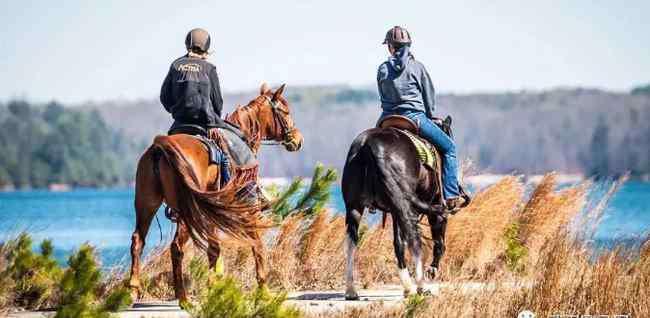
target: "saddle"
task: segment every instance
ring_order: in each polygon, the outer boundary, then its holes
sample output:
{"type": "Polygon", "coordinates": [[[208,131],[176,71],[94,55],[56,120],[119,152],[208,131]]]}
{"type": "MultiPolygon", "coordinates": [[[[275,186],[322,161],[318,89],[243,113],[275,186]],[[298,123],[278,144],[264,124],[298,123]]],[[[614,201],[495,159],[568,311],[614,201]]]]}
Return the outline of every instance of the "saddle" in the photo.
{"type": "Polygon", "coordinates": [[[167,135],[184,134],[191,135],[201,141],[207,151],[210,165],[219,165],[221,174],[220,183],[222,187],[229,182],[232,169],[231,162],[238,167],[248,167],[257,165],[257,159],[245,140],[241,139],[242,134],[237,127],[231,124],[227,123],[230,127],[226,128],[215,128],[217,132],[216,136],[212,136],[208,129],[202,126],[193,124],[180,124],[174,123],[170,129],[167,135]],[[234,132],[235,129],[240,133],[234,132]]]}
{"type": "MultiPolygon", "coordinates": [[[[419,125],[415,122],[407,117],[399,115],[391,115],[382,119],[378,124],[378,128],[393,128],[406,135],[417,150],[418,158],[422,164],[435,171],[440,171],[442,162],[441,155],[433,145],[419,135],[419,125]]],[[[438,118],[434,119],[434,122],[446,133],[453,138],[451,134],[451,118],[449,115],[444,121],[438,118]]]]}
{"type": "MultiPolygon", "coordinates": [[[[393,128],[407,136],[416,149],[419,161],[426,167],[435,174],[433,181],[438,189],[442,189],[442,158],[438,150],[430,143],[419,135],[419,125],[408,117],[397,115],[391,115],[382,119],[378,124],[378,128],[393,128]]],[[[449,137],[453,139],[453,133],[451,129],[452,119],[449,115],[444,120],[439,118],[434,118],[433,122],[441,128],[449,137]]],[[[459,185],[460,195],[466,198],[466,203],[469,204],[470,198],[461,185],[459,185]]],[[[445,199],[441,190],[439,194],[434,200],[444,205],[445,199]]]]}

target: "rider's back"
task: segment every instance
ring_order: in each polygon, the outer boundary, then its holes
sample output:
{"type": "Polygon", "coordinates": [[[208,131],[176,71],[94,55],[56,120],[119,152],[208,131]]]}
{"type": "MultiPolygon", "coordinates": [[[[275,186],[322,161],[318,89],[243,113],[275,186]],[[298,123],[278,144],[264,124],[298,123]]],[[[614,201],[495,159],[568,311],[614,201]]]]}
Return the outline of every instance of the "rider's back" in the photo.
{"type": "Polygon", "coordinates": [[[386,112],[393,113],[410,110],[423,112],[428,115],[431,115],[435,106],[433,86],[426,70],[423,64],[413,58],[407,51],[407,55],[400,59],[392,58],[386,61],[379,66],[377,77],[382,109],[386,112]]]}
{"type": "Polygon", "coordinates": [[[166,110],[171,113],[175,121],[185,124],[194,124],[204,126],[214,126],[221,122],[220,116],[223,102],[219,86],[218,78],[215,66],[204,59],[188,54],[177,59],[173,62],[161,89],[160,99],[166,110]]]}

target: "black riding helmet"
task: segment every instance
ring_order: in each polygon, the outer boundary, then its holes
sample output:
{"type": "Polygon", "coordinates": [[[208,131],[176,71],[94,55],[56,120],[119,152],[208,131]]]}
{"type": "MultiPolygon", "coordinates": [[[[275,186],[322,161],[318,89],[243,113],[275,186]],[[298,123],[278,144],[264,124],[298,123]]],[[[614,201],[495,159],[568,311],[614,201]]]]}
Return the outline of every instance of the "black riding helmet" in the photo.
{"type": "Polygon", "coordinates": [[[197,28],[190,30],[187,35],[185,41],[186,48],[191,51],[199,51],[196,53],[207,53],[210,47],[210,41],[211,41],[209,33],[205,30],[201,28],[197,28]]]}
{"type": "Polygon", "coordinates": [[[412,42],[411,37],[409,33],[405,28],[399,26],[395,26],[387,31],[383,44],[389,44],[393,46],[397,46],[410,45],[412,42]]]}

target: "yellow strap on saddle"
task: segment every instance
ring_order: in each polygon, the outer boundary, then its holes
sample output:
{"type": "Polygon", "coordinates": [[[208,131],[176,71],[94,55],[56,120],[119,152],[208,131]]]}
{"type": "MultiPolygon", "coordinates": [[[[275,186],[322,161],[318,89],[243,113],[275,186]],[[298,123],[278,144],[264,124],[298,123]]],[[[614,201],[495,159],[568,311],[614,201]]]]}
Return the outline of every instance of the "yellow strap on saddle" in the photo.
{"type": "Polygon", "coordinates": [[[422,163],[432,168],[435,168],[435,161],[436,159],[430,147],[421,140],[421,139],[410,132],[405,130],[400,130],[409,138],[416,149],[418,158],[422,163]]]}

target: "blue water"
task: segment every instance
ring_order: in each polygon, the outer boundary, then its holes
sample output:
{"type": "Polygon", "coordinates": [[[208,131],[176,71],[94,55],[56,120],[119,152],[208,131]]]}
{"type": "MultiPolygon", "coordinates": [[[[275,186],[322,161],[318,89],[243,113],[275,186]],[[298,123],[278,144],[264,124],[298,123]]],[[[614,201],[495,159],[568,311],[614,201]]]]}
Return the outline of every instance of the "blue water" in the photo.
{"type": "MultiPolygon", "coordinates": [[[[47,238],[54,240],[56,258],[63,263],[71,252],[84,242],[88,242],[97,248],[104,266],[108,266],[128,259],[131,234],[135,223],[133,204],[134,193],[131,188],[121,190],[78,190],[60,193],[43,191],[10,192],[0,193],[0,242],[22,231],[30,232],[36,243],[47,238]]],[[[631,181],[624,185],[611,201],[605,212],[605,216],[596,233],[596,239],[603,240],[637,238],[641,237],[650,230],[650,183],[631,181]]],[[[159,213],[160,229],[154,219],[147,240],[147,250],[161,243],[161,232],[163,243],[171,237],[174,229],[172,224],[165,218],[163,213],[159,213]]],[[[338,211],[344,210],[340,189],[336,186],[332,191],[333,196],[329,206],[338,211]]]]}

